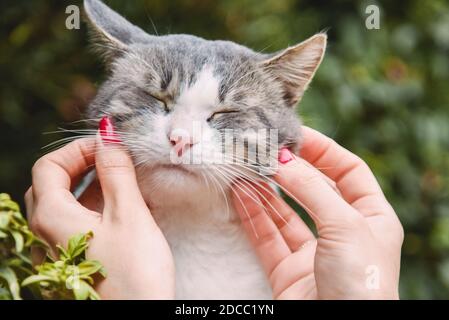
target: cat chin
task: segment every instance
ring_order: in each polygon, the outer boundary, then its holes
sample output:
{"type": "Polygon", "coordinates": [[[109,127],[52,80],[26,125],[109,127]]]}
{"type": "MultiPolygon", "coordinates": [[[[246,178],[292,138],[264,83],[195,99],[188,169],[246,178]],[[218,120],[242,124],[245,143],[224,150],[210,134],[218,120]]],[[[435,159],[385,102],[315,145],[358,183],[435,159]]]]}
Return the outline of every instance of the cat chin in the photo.
{"type": "Polygon", "coordinates": [[[145,200],[150,207],[162,207],[160,208],[194,206],[200,203],[212,202],[219,198],[223,198],[222,189],[225,194],[229,188],[224,185],[217,186],[216,183],[221,182],[216,179],[214,181],[210,179],[206,181],[200,170],[177,169],[170,166],[157,166],[150,168],[137,170],[137,175],[140,189],[145,200]]]}

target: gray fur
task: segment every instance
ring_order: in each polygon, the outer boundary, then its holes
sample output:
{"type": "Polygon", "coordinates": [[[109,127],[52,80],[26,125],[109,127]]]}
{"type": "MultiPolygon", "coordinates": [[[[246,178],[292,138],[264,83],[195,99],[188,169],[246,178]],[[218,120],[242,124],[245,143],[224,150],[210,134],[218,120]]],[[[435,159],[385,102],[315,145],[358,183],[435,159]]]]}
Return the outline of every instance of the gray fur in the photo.
{"type": "MultiPolygon", "coordinates": [[[[321,61],[325,46],[325,35],[320,36],[321,53],[307,52],[306,42],[278,54],[262,54],[230,41],[212,41],[189,35],[151,36],[127,21],[98,0],[85,0],[85,7],[88,20],[97,41],[108,44],[99,48],[109,59],[110,74],[88,109],[88,118],[98,119],[105,115],[112,116],[119,131],[129,133],[137,137],[144,131],[152,133],[151,115],[164,113],[176,107],[176,102],[182,90],[192,85],[197,75],[205,65],[213,66],[214,73],[221,81],[219,88],[219,107],[232,107],[240,112],[221,115],[219,120],[212,119],[208,125],[218,129],[248,129],[271,128],[278,129],[280,146],[286,146],[297,150],[300,137],[300,121],[296,115],[294,107],[301,97],[321,61]],[[163,97],[166,106],[147,92],[163,97]],[[117,108],[117,100],[127,107],[117,108]],[[308,55],[306,59],[296,59],[302,55],[308,55]],[[307,66],[300,65],[301,61],[307,61],[307,66]]],[[[134,146],[130,144],[131,154],[134,146]]]]}

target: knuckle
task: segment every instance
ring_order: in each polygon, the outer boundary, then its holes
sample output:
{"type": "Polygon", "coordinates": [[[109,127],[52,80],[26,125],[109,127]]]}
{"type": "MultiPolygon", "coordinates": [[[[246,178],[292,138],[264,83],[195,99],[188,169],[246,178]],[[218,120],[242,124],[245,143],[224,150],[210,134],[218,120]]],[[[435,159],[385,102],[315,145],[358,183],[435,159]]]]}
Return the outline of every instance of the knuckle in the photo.
{"type": "Polygon", "coordinates": [[[390,217],[392,217],[392,221],[390,222],[392,233],[393,234],[397,237],[399,243],[400,243],[401,246],[404,240],[405,234],[404,228],[399,218],[395,212],[395,210],[389,204],[388,212],[390,217]]]}
{"type": "Polygon", "coordinates": [[[31,171],[32,175],[33,176],[34,176],[45,167],[47,166],[49,159],[48,161],[48,156],[44,156],[40,158],[39,158],[34,164],[31,171]]]}
{"type": "Polygon", "coordinates": [[[304,169],[299,172],[299,176],[298,178],[301,185],[308,187],[312,187],[320,184],[323,183],[323,178],[309,168],[304,167],[304,169]]]}
{"type": "Polygon", "coordinates": [[[360,164],[359,164],[361,172],[363,172],[368,175],[373,175],[372,171],[368,164],[360,158],[360,164]]]}
{"type": "Polygon", "coordinates": [[[24,201],[27,202],[31,201],[32,197],[32,187],[29,187],[25,193],[24,196],[24,201]]]}
{"type": "Polygon", "coordinates": [[[300,168],[293,168],[291,174],[289,173],[285,178],[288,184],[292,185],[300,183],[302,186],[311,187],[312,187],[323,182],[323,178],[318,174],[303,164],[300,164],[300,168]]]}
{"type": "Polygon", "coordinates": [[[36,209],[33,213],[34,213],[32,216],[30,221],[29,224],[31,231],[38,235],[42,234],[43,228],[42,218],[40,214],[39,215],[36,209]]]}
{"type": "Polygon", "coordinates": [[[107,159],[103,158],[98,161],[97,164],[103,172],[107,174],[114,173],[129,173],[133,171],[134,169],[129,159],[125,156],[114,156],[113,158],[107,159]]]}
{"type": "Polygon", "coordinates": [[[403,227],[398,218],[396,224],[396,225],[398,240],[399,238],[399,242],[402,246],[402,244],[404,240],[405,232],[403,227]]]}
{"type": "Polygon", "coordinates": [[[348,172],[356,170],[366,174],[373,173],[368,165],[362,158],[357,155],[352,154],[350,155],[342,158],[342,161],[345,161],[347,164],[347,169],[345,170],[343,175],[347,174],[348,172]]]}
{"type": "Polygon", "coordinates": [[[48,223],[52,217],[50,218],[51,212],[57,212],[57,208],[54,208],[54,204],[55,200],[52,194],[44,195],[39,197],[34,204],[33,208],[29,209],[32,211],[30,222],[30,226],[31,230],[39,235],[44,233],[47,228],[48,223]]]}

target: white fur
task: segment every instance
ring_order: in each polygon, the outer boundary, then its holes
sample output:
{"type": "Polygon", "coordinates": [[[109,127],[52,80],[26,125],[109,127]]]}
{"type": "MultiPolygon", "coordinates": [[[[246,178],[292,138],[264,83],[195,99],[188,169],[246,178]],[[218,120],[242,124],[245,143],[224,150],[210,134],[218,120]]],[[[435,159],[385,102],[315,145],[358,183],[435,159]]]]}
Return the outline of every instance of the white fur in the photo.
{"type": "Polygon", "coordinates": [[[180,96],[177,101],[177,107],[189,108],[188,112],[194,109],[196,115],[198,110],[199,109],[208,109],[214,106],[218,103],[218,98],[219,80],[214,76],[212,67],[206,66],[198,75],[195,83],[191,86],[182,92],[180,96]]]}
{"type": "MultiPolygon", "coordinates": [[[[175,259],[176,273],[176,299],[271,299],[271,292],[267,279],[249,242],[238,218],[232,208],[228,215],[225,201],[209,190],[205,189],[203,193],[196,193],[196,197],[185,201],[180,200],[178,206],[175,198],[165,197],[152,212],[168,241],[175,259]]],[[[184,194],[178,194],[179,198],[184,197],[184,194]]]]}
{"type": "MultiPolygon", "coordinates": [[[[159,151],[151,155],[154,166],[138,168],[139,183],[144,196],[148,203],[152,213],[167,239],[174,255],[176,270],[176,299],[272,299],[271,290],[266,277],[229,198],[229,183],[217,177],[206,182],[200,173],[212,174],[212,168],[204,164],[194,167],[185,166],[191,173],[163,166],[168,163],[168,153],[172,147],[167,140],[166,133],[177,128],[189,129],[193,120],[204,121],[218,101],[218,81],[207,66],[198,76],[196,83],[182,93],[172,114],[160,118],[153,122],[156,130],[146,139],[159,151]]],[[[211,132],[206,131],[203,135],[211,140],[200,141],[182,156],[188,157],[190,152],[196,152],[202,145],[212,150],[220,150],[220,145],[211,139],[211,132]]]]}

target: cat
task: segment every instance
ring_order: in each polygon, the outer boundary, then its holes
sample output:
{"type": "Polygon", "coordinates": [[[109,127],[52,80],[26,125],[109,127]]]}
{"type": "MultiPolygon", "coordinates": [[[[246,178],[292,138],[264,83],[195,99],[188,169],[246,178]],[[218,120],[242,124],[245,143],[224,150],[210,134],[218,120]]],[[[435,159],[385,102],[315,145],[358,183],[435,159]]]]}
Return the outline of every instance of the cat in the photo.
{"type": "MultiPolygon", "coordinates": [[[[201,164],[173,164],[170,157],[174,148],[179,147],[179,136],[172,134],[181,128],[188,136],[176,154],[180,158],[187,158],[204,149],[221,154],[227,147],[220,134],[226,129],[233,129],[236,135],[246,135],[247,129],[277,129],[277,152],[271,155],[276,164],[278,148],[286,147],[297,152],[300,146],[300,120],[296,114],[295,107],[302,97],[324,56],[328,37],[320,32],[303,42],[276,53],[259,53],[241,45],[228,41],[213,41],[183,34],[158,36],[148,34],[98,0],[84,0],[86,18],[94,44],[104,59],[109,71],[108,77],[87,109],[87,119],[99,119],[106,115],[112,118],[124,144],[132,156],[136,169],[140,189],[155,219],[168,241],[174,256],[176,271],[176,299],[272,299],[273,295],[268,280],[241,225],[230,198],[235,178],[252,179],[265,176],[260,170],[264,165],[257,162],[245,162],[218,164],[203,159],[201,164]],[[192,130],[193,122],[201,124],[201,137],[197,138],[192,130]]],[[[253,136],[244,136],[249,147],[256,143],[253,136]]],[[[248,185],[240,184],[240,188],[251,189],[248,185]]]]}

